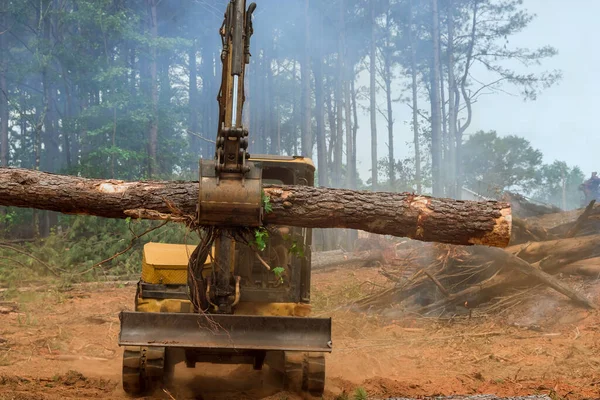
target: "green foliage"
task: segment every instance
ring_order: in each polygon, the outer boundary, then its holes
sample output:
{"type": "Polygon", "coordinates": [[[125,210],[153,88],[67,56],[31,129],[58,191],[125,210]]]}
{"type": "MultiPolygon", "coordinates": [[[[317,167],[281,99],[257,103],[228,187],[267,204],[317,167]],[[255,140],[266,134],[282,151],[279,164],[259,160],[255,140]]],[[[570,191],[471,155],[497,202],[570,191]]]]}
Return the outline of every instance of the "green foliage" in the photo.
{"type": "Polygon", "coordinates": [[[270,199],[270,197],[266,195],[264,191],[262,191],[261,196],[263,207],[264,210],[267,215],[273,211],[272,205],[270,199]]]}
{"type": "Polygon", "coordinates": [[[159,224],[155,221],[132,221],[116,220],[85,216],[64,216],[62,223],[69,226],[68,230],[55,231],[47,237],[31,243],[9,246],[22,252],[18,252],[8,247],[0,247],[0,285],[22,284],[27,281],[43,279],[60,279],[64,282],[82,281],[101,278],[105,275],[122,276],[137,276],[141,273],[142,251],[143,245],[151,241],[169,243],[198,243],[197,235],[188,231],[182,224],[172,223],[150,233],[136,241],[129,251],[98,267],[91,268],[96,264],[111,257],[127,248],[134,237],[134,231],[138,235],[159,224]],[[53,275],[48,267],[60,274],[59,278],[53,275]]]}
{"type": "Polygon", "coordinates": [[[279,283],[283,283],[284,281],[283,277],[285,273],[285,269],[282,267],[275,267],[277,268],[273,268],[272,272],[274,273],[279,283]]]}
{"type": "MultiPolygon", "coordinates": [[[[224,4],[214,1],[204,2],[164,0],[156,3],[157,35],[153,34],[149,3],[138,1],[88,0],[43,1],[38,2],[8,1],[3,14],[5,33],[1,59],[10,61],[10,69],[5,67],[9,117],[9,165],[90,177],[136,180],[147,179],[197,179],[198,157],[212,158],[218,117],[219,66],[220,42],[218,36],[224,4]],[[157,158],[150,161],[150,127],[158,123],[157,158]],[[149,177],[151,164],[158,170],[149,177]]],[[[255,29],[248,79],[252,99],[245,110],[250,120],[250,153],[301,154],[306,101],[310,108],[308,127],[315,133],[313,148],[320,134],[328,161],[319,170],[339,169],[341,176],[317,184],[341,186],[348,175],[347,154],[339,157],[331,146],[341,151],[348,136],[344,94],[338,92],[349,81],[359,84],[358,76],[369,66],[373,10],[376,54],[392,63],[396,86],[410,76],[412,48],[416,49],[416,68],[420,94],[428,92],[431,63],[431,2],[427,0],[376,2],[347,0],[343,9],[328,1],[310,1],[307,11],[303,2],[289,2],[284,9],[276,0],[262,0],[254,17],[255,29]],[[319,61],[320,75],[308,80],[308,99],[303,99],[305,58],[319,61]],[[306,26],[317,31],[318,42],[303,46],[306,26]],[[408,43],[409,32],[414,34],[416,43],[408,43]],[[323,99],[317,103],[317,82],[323,99]],[[306,10],[310,25],[301,19],[306,10]],[[343,141],[336,137],[341,126],[343,141]]],[[[455,31],[454,56],[458,79],[466,66],[480,65],[464,75],[464,84],[473,102],[482,94],[501,90],[504,84],[518,88],[530,100],[560,77],[558,72],[536,72],[508,69],[506,65],[534,66],[557,53],[549,45],[532,50],[509,47],[509,40],[528,26],[534,17],[526,12],[521,0],[454,0],[455,31]],[[473,41],[473,61],[466,63],[474,3],[478,5],[480,17],[473,41]],[[482,70],[498,79],[494,85],[477,78],[482,70]]],[[[10,211],[0,215],[3,236],[32,238],[38,233],[47,239],[21,247],[74,274],[115,253],[129,243],[131,225],[139,232],[153,225],[145,222],[104,222],[63,217],[56,223],[46,212],[10,211]]],[[[494,138],[491,149],[470,139],[463,150],[467,185],[473,187],[480,181],[495,188],[522,187],[530,190],[536,180],[553,181],[552,173],[537,174],[532,150],[514,150],[528,143],[514,138],[494,138]],[[491,152],[480,158],[470,156],[472,149],[491,152]]],[[[390,163],[380,163],[380,188],[394,191],[417,190],[413,156],[392,163],[397,181],[385,183],[390,163]]],[[[421,170],[423,188],[431,187],[431,126],[424,103],[420,107],[421,170]]],[[[141,240],[131,252],[110,262],[108,267],[123,273],[138,269],[141,240]]],[[[41,274],[45,270],[29,258],[7,252],[4,257],[17,261],[41,274]]],[[[365,99],[365,88],[352,84],[351,96],[360,112],[365,99]]],[[[13,280],[31,274],[0,266],[0,281],[6,272],[13,280]]],[[[268,233],[260,229],[253,238],[261,252],[266,246],[268,233]]],[[[440,2],[440,25],[448,27],[448,2],[440,2]]],[[[289,242],[290,253],[301,258],[305,252],[297,242],[289,242]]],[[[270,198],[263,194],[262,203],[265,213],[274,211],[270,198]]],[[[362,190],[371,184],[358,179],[351,184],[362,190]]],[[[182,239],[183,228],[168,228],[176,238],[182,239]]],[[[539,194],[555,202],[556,189],[539,194]]],[[[447,31],[443,43],[442,53],[449,53],[447,31]]],[[[465,116],[465,99],[461,99],[460,120],[465,116]]],[[[349,129],[359,129],[352,120],[349,129]]],[[[452,70],[446,64],[440,70],[452,70]]]]}
{"type": "Polygon", "coordinates": [[[301,242],[300,244],[297,238],[296,240],[292,235],[287,234],[283,234],[283,238],[288,248],[290,254],[297,257],[301,258],[305,257],[304,248],[301,242]]]}
{"type": "Polygon", "coordinates": [[[254,244],[258,250],[259,251],[264,251],[267,245],[268,237],[269,239],[269,234],[267,230],[263,227],[260,227],[254,231],[254,244]]]}
{"type": "Polygon", "coordinates": [[[289,249],[290,254],[292,254],[292,255],[300,258],[304,258],[304,249],[302,245],[297,242],[299,241],[295,240],[293,240],[291,245],[289,249]]]}
{"type": "Polygon", "coordinates": [[[501,137],[494,131],[486,132],[481,131],[469,137],[463,146],[463,167],[465,181],[465,185],[478,193],[492,197],[506,189],[519,190],[530,194],[539,182],[538,170],[542,164],[542,153],[538,150],[533,148],[527,139],[512,135],[501,137]]]}
{"type": "Polygon", "coordinates": [[[583,172],[577,167],[570,167],[565,162],[559,161],[555,161],[551,164],[542,166],[538,172],[540,184],[533,194],[533,198],[539,201],[552,204],[568,210],[581,207],[582,194],[578,189],[585,179],[583,172]]]}
{"type": "Polygon", "coordinates": [[[359,388],[355,389],[353,396],[353,400],[368,400],[368,395],[366,391],[363,387],[357,387],[359,388]]]}

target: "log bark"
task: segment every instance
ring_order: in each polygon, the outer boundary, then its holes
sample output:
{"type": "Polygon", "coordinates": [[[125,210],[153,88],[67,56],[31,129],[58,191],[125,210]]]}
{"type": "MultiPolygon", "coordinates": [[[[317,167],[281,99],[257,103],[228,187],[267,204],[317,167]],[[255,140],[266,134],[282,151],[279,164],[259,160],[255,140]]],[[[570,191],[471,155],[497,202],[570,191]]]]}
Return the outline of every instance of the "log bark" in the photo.
{"type": "Polygon", "coordinates": [[[328,251],[312,253],[311,260],[311,266],[312,270],[320,270],[340,266],[352,264],[363,264],[378,261],[383,261],[383,255],[381,251],[373,250],[356,253],[345,252],[341,250],[335,250],[331,251],[328,251]]]}
{"type": "Polygon", "coordinates": [[[559,270],[559,272],[574,275],[580,275],[592,277],[596,278],[600,278],[600,257],[593,258],[577,261],[573,263],[566,265],[559,270]]]}
{"type": "MultiPolygon", "coordinates": [[[[361,230],[379,234],[413,238],[417,240],[462,245],[478,244],[505,248],[510,240],[511,226],[511,210],[509,204],[495,201],[477,202],[433,198],[411,194],[359,191],[301,186],[265,186],[264,191],[270,200],[273,211],[265,214],[263,221],[267,224],[298,226],[309,228],[344,228],[361,230]]],[[[166,181],[132,182],[94,179],[52,174],[24,169],[0,168],[0,205],[50,210],[70,214],[83,214],[114,218],[140,217],[151,219],[172,219],[180,221],[187,216],[195,216],[198,196],[198,182],[166,181]]]]}
{"type": "Polygon", "coordinates": [[[550,273],[568,264],[581,260],[600,256],[600,235],[589,236],[530,243],[507,247],[506,251],[513,254],[529,263],[538,266],[543,270],[550,273]]]}

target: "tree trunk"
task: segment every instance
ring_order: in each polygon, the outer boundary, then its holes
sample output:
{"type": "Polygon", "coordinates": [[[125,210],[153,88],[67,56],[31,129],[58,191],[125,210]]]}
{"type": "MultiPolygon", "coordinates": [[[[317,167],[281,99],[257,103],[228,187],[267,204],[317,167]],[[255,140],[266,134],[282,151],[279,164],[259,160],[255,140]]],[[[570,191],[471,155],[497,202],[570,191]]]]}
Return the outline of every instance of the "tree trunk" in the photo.
{"type": "Polygon", "coordinates": [[[157,159],[158,137],[158,100],[159,100],[157,72],[157,43],[158,33],[157,10],[157,0],[147,0],[150,16],[150,34],[151,38],[150,49],[150,60],[151,96],[152,112],[150,126],[148,136],[148,176],[151,178],[157,174],[157,159]]]}
{"type": "MultiPolygon", "coordinates": [[[[477,17],[479,1],[473,1],[473,12],[470,39],[467,49],[466,59],[464,65],[464,71],[460,83],[460,92],[464,100],[467,113],[467,118],[463,126],[459,123],[457,124],[456,143],[456,166],[457,186],[459,190],[462,188],[463,177],[462,164],[462,138],[464,133],[471,123],[472,119],[472,102],[467,91],[468,78],[472,62],[474,48],[477,37],[476,33],[477,29],[477,17]]],[[[456,107],[458,114],[459,106],[459,96],[457,96],[456,107]]]]}
{"type": "Polygon", "coordinates": [[[449,161],[448,150],[449,144],[447,126],[448,120],[445,106],[446,102],[445,95],[445,89],[443,68],[443,64],[441,61],[442,53],[441,46],[440,44],[439,55],[440,60],[439,67],[440,84],[441,128],[441,175],[446,197],[454,198],[450,188],[451,184],[448,179],[449,175],[449,169],[448,171],[449,161]]]}
{"type": "MultiPolygon", "coordinates": [[[[309,187],[305,186],[265,186],[264,191],[273,209],[263,217],[266,224],[297,226],[309,228],[340,228],[364,230],[369,232],[452,244],[479,244],[503,247],[508,245],[511,228],[511,210],[507,203],[490,201],[486,202],[474,202],[439,199],[405,193],[401,194],[392,193],[309,187]]],[[[70,214],[85,214],[113,218],[137,218],[182,220],[182,215],[195,216],[198,196],[198,183],[158,181],[152,182],[129,182],[110,180],[89,179],[71,176],[64,176],[23,169],[1,168],[0,173],[0,205],[52,210],[70,214]],[[177,215],[173,214],[173,209],[178,210],[177,215]]]]}
{"type": "Polygon", "coordinates": [[[441,110],[440,99],[440,70],[439,66],[440,62],[439,55],[440,44],[439,35],[439,23],[438,0],[432,0],[432,9],[433,27],[432,31],[433,43],[433,56],[431,72],[431,80],[432,84],[431,91],[431,118],[432,130],[431,135],[432,157],[432,166],[433,196],[443,196],[442,168],[441,167],[442,154],[441,139],[441,121],[440,114],[441,110]]]}
{"type": "Polygon", "coordinates": [[[388,136],[388,153],[389,175],[389,183],[390,191],[395,191],[396,182],[395,169],[394,144],[394,123],[392,105],[391,83],[392,79],[391,72],[391,54],[389,53],[385,55],[384,61],[385,63],[384,69],[385,77],[384,77],[386,89],[387,114],[388,136]]]}
{"type": "Polygon", "coordinates": [[[418,194],[422,193],[421,161],[419,134],[418,107],[417,78],[416,46],[416,40],[413,33],[413,16],[412,1],[410,1],[410,11],[409,9],[411,23],[409,27],[409,39],[411,51],[411,56],[412,100],[413,136],[415,155],[415,178],[418,194]]]}
{"type": "Polygon", "coordinates": [[[455,98],[455,93],[457,93],[456,81],[454,71],[455,66],[454,59],[454,18],[453,9],[454,5],[453,0],[450,0],[448,7],[448,44],[447,48],[448,56],[448,91],[449,95],[448,120],[448,151],[447,176],[448,186],[450,189],[449,196],[453,198],[458,198],[461,191],[457,184],[457,180],[456,176],[457,172],[456,166],[457,162],[456,155],[456,146],[457,120],[457,112],[455,98]]]}
{"type": "MultiPolygon", "coordinates": [[[[281,148],[281,138],[282,140],[281,132],[282,134],[281,127],[282,120],[281,113],[281,95],[278,90],[275,95],[275,100],[276,116],[275,114],[276,122],[276,150],[275,154],[279,155],[283,155],[281,148]]],[[[281,72],[281,60],[277,59],[276,61],[277,65],[277,76],[280,76],[281,72]]],[[[245,81],[248,82],[248,80],[245,81]]]]}
{"type": "Polygon", "coordinates": [[[597,245],[600,243],[600,234],[575,238],[561,239],[539,242],[535,242],[512,246],[509,247],[505,250],[532,264],[536,264],[545,271],[550,272],[554,271],[568,264],[588,258],[600,257],[600,246],[597,245]]]}
{"type": "MultiPolygon", "coordinates": [[[[356,170],[353,164],[353,153],[354,155],[353,144],[352,115],[350,85],[350,77],[346,74],[344,85],[344,109],[345,117],[346,139],[346,165],[347,181],[346,188],[355,189],[357,184],[356,175],[356,170]]],[[[344,68],[346,72],[348,72],[348,68],[344,68]]]]}
{"type": "Polygon", "coordinates": [[[6,81],[6,75],[8,64],[8,50],[7,41],[8,31],[6,11],[7,1],[2,1],[3,11],[0,17],[0,23],[4,31],[0,36],[0,56],[1,60],[0,71],[0,118],[1,122],[0,135],[0,164],[5,167],[8,166],[9,155],[8,140],[9,115],[8,94],[8,89],[6,81]]]}
{"type": "Polygon", "coordinates": [[[351,88],[352,108],[353,119],[352,130],[352,150],[351,167],[354,174],[354,185],[353,189],[357,187],[357,141],[358,123],[357,102],[357,92],[355,88],[355,79],[353,78],[350,84],[351,88]]]}
{"type": "MultiPolygon", "coordinates": [[[[188,133],[189,140],[191,145],[191,152],[199,156],[201,155],[201,147],[200,138],[195,135],[201,134],[200,133],[198,117],[199,103],[198,99],[197,62],[197,54],[196,41],[193,40],[188,52],[189,66],[189,79],[188,128],[191,133],[188,133]]],[[[197,170],[197,163],[194,162],[191,170],[197,170]]]]}
{"type": "MultiPolygon", "coordinates": [[[[332,183],[334,187],[341,187],[343,183],[342,178],[343,152],[343,70],[343,51],[340,43],[338,43],[339,51],[337,61],[337,77],[335,78],[336,86],[335,95],[336,117],[336,126],[337,130],[335,134],[334,149],[334,178],[332,183]]],[[[341,42],[342,33],[341,32],[339,42],[341,42]]]]}
{"type": "MultiPolygon", "coordinates": [[[[62,69],[64,86],[64,116],[62,120],[65,159],[67,168],[70,172],[72,167],[72,148],[73,146],[71,142],[76,140],[73,133],[74,129],[73,106],[73,96],[72,96],[70,83],[67,77],[68,73],[63,65],[62,69]]],[[[75,156],[75,162],[77,165],[77,153],[75,156]]]]}
{"type": "MultiPolygon", "coordinates": [[[[264,104],[264,119],[263,136],[264,140],[263,149],[264,149],[263,153],[272,154],[276,154],[278,145],[277,131],[273,128],[274,115],[273,111],[275,106],[273,102],[273,81],[272,60],[271,55],[266,48],[263,52],[264,70],[263,78],[264,80],[264,90],[263,94],[264,104]],[[267,141],[267,137],[269,137],[270,146],[266,147],[267,141]]],[[[304,105],[302,102],[303,100],[301,92],[300,109],[302,114],[303,112],[304,105]]],[[[300,124],[301,130],[305,120],[299,120],[300,124]]],[[[301,67],[301,75],[302,73],[302,65],[301,67]]],[[[294,154],[298,154],[295,151],[294,154]]]]}
{"type": "MultiPolygon", "coordinates": [[[[335,146],[335,141],[337,129],[335,108],[335,102],[330,91],[328,91],[326,98],[326,104],[328,117],[330,136],[328,152],[328,161],[329,169],[332,169],[334,163],[333,154],[333,150],[335,146]]],[[[330,177],[330,181],[335,179],[335,170],[332,177],[330,177]]],[[[332,181],[329,185],[333,186],[332,181]]]]}
{"type": "Polygon", "coordinates": [[[310,52],[310,29],[309,6],[309,0],[305,0],[305,30],[304,34],[305,38],[302,61],[301,65],[302,105],[302,155],[312,159],[313,141],[311,126],[311,83],[310,52]]]}
{"type": "Polygon", "coordinates": [[[594,257],[596,258],[591,258],[574,262],[565,266],[560,269],[560,272],[573,275],[581,275],[586,276],[593,277],[597,279],[600,278],[600,257],[594,257]]]}
{"type": "Polygon", "coordinates": [[[315,106],[317,150],[317,154],[318,182],[319,186],[329,186],[327,173],[328,169],[327,158],[327,151],[325,129],[325,119],[324,112],[325,106],[323,90],[324,90],[323,73],[322,39],[321,40],[323,28],[321,19],[318,19],[318,28],[319,35],[317,39],[318,43],[317,46],[318,52],[317,56],[313,61],[313,72],[315,79],[315,106]]]}
{"type": "Polygon", "coordinates": [[[371,29],[370,52],[369,56],[370,60],[369,70],[370,76],[370,110],[371,132],[371,151],[372,189],[377,191],[378,171],[377,140],[377,128],[376,119],[377,115],[376,92],[376,76],[377,72],[376,63],[376,19],[374,2],[371,2],[371,29]]]}
{"type": "MultiPolygon", "coordinates": [[[[201,79],[201,94],[198,94],[198,107],[201,107],[202,122],[198,124],[199,133],[203,136],[211,132],[216,132],[217,128],[217,124],[213,120],[213,116],[217,116],[218,110],[213,115],[214,107],[217,103],[215,96],[216,91],[213,90],[213,74],[214,62],[212,49],[207,42],[203,42],[201,50],[201,71],[200,75],[201,79]]],[[[211,158],[214,154],[214,144],[200,139],[199,148],[199,156],[206,158],[211,158]]],[[[255,102],[253,98],[252,104],[249,104],[249,107],[255,107],[255,102]]],[[[190,109],[190,113],[199,111],[190,109]]],[[[194,165],[194,170],[197,170],[198,165],[194,165]]],[[[258,132],[253,129],[252,132],[258,132]]]]}

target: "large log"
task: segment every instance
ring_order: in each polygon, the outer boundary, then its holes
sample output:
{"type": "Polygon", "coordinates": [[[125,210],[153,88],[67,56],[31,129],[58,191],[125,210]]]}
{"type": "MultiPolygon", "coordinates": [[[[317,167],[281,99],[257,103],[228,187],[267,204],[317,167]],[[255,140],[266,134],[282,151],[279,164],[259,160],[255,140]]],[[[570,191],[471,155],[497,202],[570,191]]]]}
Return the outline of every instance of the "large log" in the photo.
{"type": "Polygon", "coordinates": [[[529,243],[507,247],[506,251],[519,257],[527,262],[538,266],[543,270],[550,273],[568,264],[581,260],[600,256],[600,234],[588,236],[529,243]]]}
{"type": "MultiPolygon", "coordinates": [[[[418,240],[467,245],[477,244],[501,247],[508,246],[511,230],[511,209],[507,203],[491,201],[483,202],[460,201],[407,194],[359,191],[301,186],[267,186],[264,190],[272,205],[272,212],[265,215],[265,223],[313,228],[344,228],[364,230],[374,233],[413,238],[418,240]]],[[[182,216],[195,216],[198,195],[198,182],[166,181],[132,182],[81,178],[13,168],[0,168],[0,205],[42,209],[71,214],[84,214],[115,218],[138,217],[152,219],[169,219],[182,220],[182,216]]]]}
{"type": "Polygon", "coordinates": [[[581,275],[588,276],[596,278],[600,278],[600,256],[592,258],[581,260],[566,265],[559,270],[562,273],[570,274],[575,275],[581,275]]]}

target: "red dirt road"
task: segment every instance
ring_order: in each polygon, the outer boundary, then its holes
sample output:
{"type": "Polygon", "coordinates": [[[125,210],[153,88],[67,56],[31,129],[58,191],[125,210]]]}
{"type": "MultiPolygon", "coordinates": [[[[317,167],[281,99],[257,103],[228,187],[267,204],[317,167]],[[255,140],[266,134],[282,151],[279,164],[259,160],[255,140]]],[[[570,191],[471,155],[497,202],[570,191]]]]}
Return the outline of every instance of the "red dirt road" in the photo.
{"type": "MultiPolygon", "coordinates": [[[[341,306],[378,287],[383,281],[374,269],[340,269],[315,273],[313,280],[314,315],[332,315],[334,322],[334,352],[327,357],[327,387],[324,399],[343,398],[344,391],[351,396],[357,387],[363,387],[371,398],[407,397],[485,393],[506,396],[542,394],[571,399],[600,398],[600,317],[597,311],[590,312],[573,306],[563,298],[548,291],[541,291],[525,303],[498,316],[459,317],[449,320],[414,318],[398,320],[391,311],[382,316],[358,313],[341,306]]],[[[133,308],[134,287],[92,287],[62,293],[56,290],[18,295],[13,299],[19,303],[19,311],[0,315],[0,399],[47,399],[82,398],[127,399],[120,382],[121,350],[116,344],[119,331],[118,312],[133,308]]],[[[163,399],[301,399],[299,395],[283,392],[269,371],[253,371],[251,367],[200,365],[194,371],[178,365],[175,384],[166,392],[159,390],[148,398],[163,399]]],[[[600,301],[600,282],[586,285],[586,291],[600,301]]]]}

